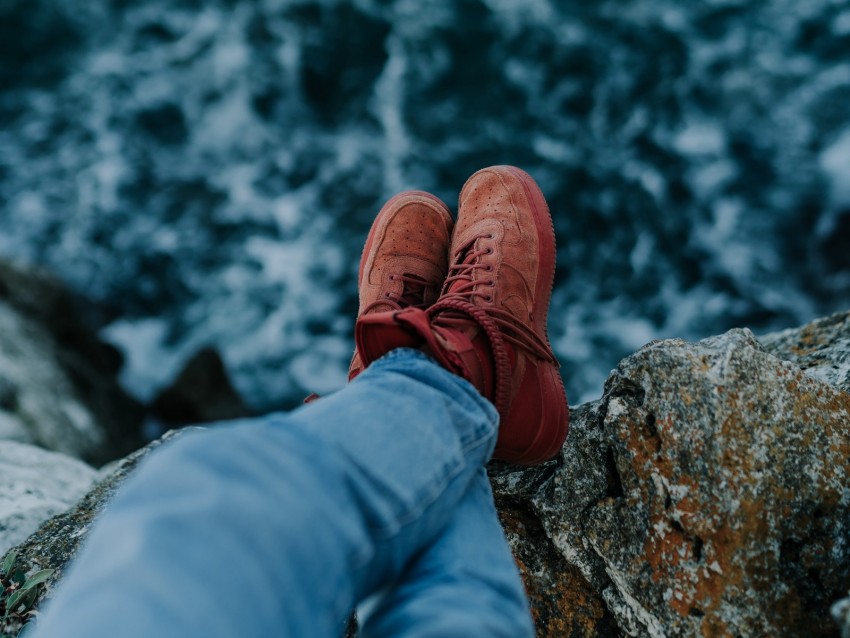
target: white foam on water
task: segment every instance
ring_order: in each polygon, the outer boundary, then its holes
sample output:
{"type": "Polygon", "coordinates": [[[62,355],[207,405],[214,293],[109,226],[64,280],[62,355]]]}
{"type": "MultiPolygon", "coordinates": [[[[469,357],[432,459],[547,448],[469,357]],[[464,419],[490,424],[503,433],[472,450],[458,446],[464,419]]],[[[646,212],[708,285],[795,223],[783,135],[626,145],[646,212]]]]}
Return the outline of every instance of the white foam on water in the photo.
{"type": "Polygon", "coordinates": [[[101,337],[121,350],[126,358],[120,376],[120,382],[131,394],[140,400],[147,402],[152,400],[165,383],[174,378],[179,371],[180,353],[165,343],[168,330],[167,322],[161,319],[150,318],[134,320],[119,320],[112,323],[101,332],[101,337]]]}
{"type": "Polygon", "coordinates": [[[401,164],[411,151],[411,145],[404,121],[403,103],[405,91],[404,80],[407,60],[403,45],[398,37],[391,34],[386,45],[388,60],[377,82],[373,109],[375,110],[383,129],[386,152],[384,159],[384,188],[387,193],[399,192],[405,188],[406,182],[401,164]]]}
{"type": "Polygon", "coordinates": [[[687,155],[715,155],[723,152],[726,146],[726,135],[723,129],[715,122],[699,121],[701,122],[691,122],[687,125],[675,136],[673,144],[678,151],[687,155]]]}
{"type": "Polygon", "coordinates": [[[834,142],[821,153],[820,160],[820,165],[830,185],[830,199],[833,207],[850,207],[850,127],[837,136],[834,142]]]}

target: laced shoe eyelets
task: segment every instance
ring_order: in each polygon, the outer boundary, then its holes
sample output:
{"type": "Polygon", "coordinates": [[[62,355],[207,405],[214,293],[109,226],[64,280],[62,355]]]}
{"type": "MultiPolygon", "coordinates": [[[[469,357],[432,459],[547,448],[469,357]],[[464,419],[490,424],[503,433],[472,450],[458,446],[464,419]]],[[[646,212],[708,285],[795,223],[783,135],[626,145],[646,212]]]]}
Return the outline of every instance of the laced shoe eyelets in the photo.
{"type": "MultiPolygon", "coordinates": [[[[552,286],[530,284],[550,281],[555,269],[555,250],[551,216],[543,195],[530,175],[517,168],[497,166],[481,170],[470,178],[461,193],[458,219],[462,229],[493,228],[452,238],[448,269],[438,301],[426,311],[425,319],[389,313],[360,318],[357,345],[366,351],[364,361],[373,360],[411,332],[428,343],[436,359],[447,369],[473,383],[481,394],[491,401],[501,416],[494,457],[526,465],[534,465],[556,456],[568,432],[569,412],[556,361],[544,329],[552,286]],[[497,197],[505,200],[520,186],[526,198],[511,202],[511,209],[495,205],[497,197]],[[519,242],[511,241],[516,227],[521,231],[519,242]],[[499,285],[499,304],[495,303],[495,284],[499,285]],[[543,401],[545,410],[529,409],[543,401]],[[536,251],[537,260],[529,259],[529,251],[536,251]],[[465,197],[472,192],[478,193],[478,198],[465,197]],[[501,279],[495,282],[497,265],[501,279]]],[[[398,277],[407,284],[407,274],[398,277]]]]}

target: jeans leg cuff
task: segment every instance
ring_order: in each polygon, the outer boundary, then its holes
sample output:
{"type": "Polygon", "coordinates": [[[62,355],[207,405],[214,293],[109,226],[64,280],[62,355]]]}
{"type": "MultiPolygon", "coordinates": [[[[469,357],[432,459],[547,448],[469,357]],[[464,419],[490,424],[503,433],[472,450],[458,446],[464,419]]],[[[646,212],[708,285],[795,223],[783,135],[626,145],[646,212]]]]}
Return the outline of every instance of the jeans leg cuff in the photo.
{"type": "Polygon", "coordinates": [[[453,398],[464,403],[472,402],[482,410],[493,427],[498,427],[499,417],[494,405],[486,398],[467,380],[445,369],[434,359],[420,350],[409,348],[397,348],[389,352],[371,364],[355,381],[362,377],[367,378],[373,374],[384,372],[398,372],[412,377],[433,387],[440,389],[453,398]]]}

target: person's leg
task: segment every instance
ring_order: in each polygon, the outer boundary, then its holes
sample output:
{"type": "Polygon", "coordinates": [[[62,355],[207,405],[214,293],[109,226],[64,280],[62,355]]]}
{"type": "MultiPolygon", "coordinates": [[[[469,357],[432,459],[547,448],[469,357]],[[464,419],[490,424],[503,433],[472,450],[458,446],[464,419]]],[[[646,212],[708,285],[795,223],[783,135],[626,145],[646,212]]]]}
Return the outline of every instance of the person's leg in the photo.
{"type": "Polygon", "coordinates": [[[534,636],[534,629],[524,588],[497,516],[486,471],[482,467],[472,482],[443,533],[411,563],[398,582],[378,594],[365,606],[361,615],[361,638],[466,638],[472,636],[486,636],[490,638],[530,638],[534,636]]]}
{"type": "Polygon", "coordinates": [[[292,413],[188,434],[151,455],[110,504],[37,625],[36,638],[165,637],[340,636],[346,615],[356,602],[384,583],[398,578],[411,558],[441,534],[474,476],[491,454],[495,444],[497,417],[494,408],[469,384],[413,350],[396,350],[372,365],[345,389],[292,413]]]}

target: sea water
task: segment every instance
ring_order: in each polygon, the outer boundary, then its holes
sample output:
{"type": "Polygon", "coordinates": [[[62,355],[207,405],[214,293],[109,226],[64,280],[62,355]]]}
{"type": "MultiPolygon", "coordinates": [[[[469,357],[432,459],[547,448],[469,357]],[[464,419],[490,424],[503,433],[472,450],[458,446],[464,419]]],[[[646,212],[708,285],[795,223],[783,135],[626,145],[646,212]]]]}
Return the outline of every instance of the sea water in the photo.
{"type": "Polygon", "coordinates": [[[573,403],[596,398],[617,360],[654,338],[698,339],[739,325],[766,332],[850,307],[850,4],[844,0],[696,0],[601,0],[591,3],[548,0],[7,0],[0,9],[0,254],[49,267],[104,311],[103,335],[127,355],[122,380],[135,395],[147,400],[173,376],[187,357],[205,344],[218,347],[238,389],[258,411],[294,405],[308,392],[328,393],[342,386],[353,345],[357,266],[366,232],[385,199],[405,188],[431,190],[455,208],[459,188],[473,171],[489,164],[516,163],[534,175],[549,200],[558,239],[558,268],[548,329],[573,403]]]}

